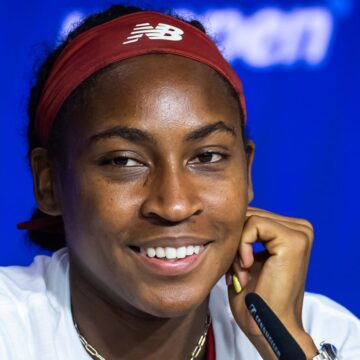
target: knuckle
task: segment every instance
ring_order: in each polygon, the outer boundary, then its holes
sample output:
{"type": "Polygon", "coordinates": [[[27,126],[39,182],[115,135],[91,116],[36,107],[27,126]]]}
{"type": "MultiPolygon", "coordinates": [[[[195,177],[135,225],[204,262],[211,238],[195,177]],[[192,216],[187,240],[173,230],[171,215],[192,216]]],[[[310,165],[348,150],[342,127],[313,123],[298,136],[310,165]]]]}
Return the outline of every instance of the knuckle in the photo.
{"type": "Polygon", "coordinates": [[[311,243],[309,240],[308,236],[304,233],[299,233],[296,239],[292,244],[292,248],[294,253],[297,254],[302,254],[308,252],[309,248],[311,247],[311,243]]]}
{"type": "Polygon", "coordinates": [[[314,228],[312,224],[308,220],[304,219],[300,219],[301,221],[301,225],[305,226],[304,227],[304,232],[306,235],[310,243],[312,243],[314,239],[314,228]]]}
{"type": "Polygon", "coordinates": [[[311,229],[307,230],[306,229],[306,233],[305,231],[307,237],[310,244],[312,244],[314,240],[314,231],[311,229]]]}
{"type": "Polygon", "coordinates": [[[253,214],[252,216],[251,214],[248,218],[248,222],[252,223],[256,223],[260,222],[264,220],[264,217],[263,217],[259,215],[253,214]]]}
{"type": "Polygon", "coordinates": [[[314,228],[310,221],[309,221],[306,219],[299,219],[301,222],[301,224],[307,227],[313,232],[314,232],[314,228]]]}
{"type": "Polygon", "coordinates": [[[258,220],[259,216],[255,215],[252,215],[248,217],[247,222],[246,222],[248,226],[253,226],[256,222],[257,224],[258,220]]]}

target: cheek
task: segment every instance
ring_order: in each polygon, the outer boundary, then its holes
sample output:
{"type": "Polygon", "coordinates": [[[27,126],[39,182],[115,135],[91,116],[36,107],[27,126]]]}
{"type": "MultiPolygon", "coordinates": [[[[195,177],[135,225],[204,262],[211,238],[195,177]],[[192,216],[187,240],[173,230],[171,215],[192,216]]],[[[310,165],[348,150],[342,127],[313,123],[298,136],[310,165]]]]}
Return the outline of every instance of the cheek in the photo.
{"type": "MultiPolygon", "coordinates": [[[[136,216],[139,205],[138,187],[129,183],[126,185],[121,185],[109,182],[103,178],[89,177],[85,175],[77,178],[76,185],[68,188],[66,196],[67,202],[66,211],[64,214],[65,221],[71,228],[71,236],[78,236],[80,232],[82,237],[86,237],[87,241],[95,237],[96,242],[100,244],[114,237],[120,239],[119,233],[123,237],[126,229],[136,216]]],[[[107,246],[111,245],[108,242],[107,246]]]]}
{"type": "Polygon", "coordinates": [[[245,179],[240,175],[230,175],[219,181],[213,181],[209,189],[203,193],[203,197],[206,204],[206,212],[217,218],[219,221],[223,222],[230,231],[237,230],[239,231],[239,220],[244,219],[248,204],[246,179],[245,179]]]}
{"type": "Polygon", "coordinates": [[[217,181],[213,181],[210,190],[203,192],[203,198],[206,205],[205,210],[205,215],[207,219],[207,223],[211,226],[218,237],[218,241],[214,246],[218,255],[213,266],[218,269],[218,273],[224,273],[230,266],[236,254],[246,218],[246,213],[248,205],[247,190],[247,185],[246,181],[241,174],[236,174],[217,181]]]}
{"type": "Polygon", "coordinates": [[[92,176],[84,172],[81,176],[74,176],[71,182],[69,178],[63,183],[66,189],[63,197],[64,203],[64,210],[63,214],[66,234],[67,243],[73,258],[82,265],[82,270],[86,277],[95,280],[99,287],[108,294],[112,293],[114,298],[126,298],[129,303],[136,301],[135,291],[130,290],[136,282],[137,273],[133,271],[124,251],[124,245],[132,233],[132,228],[137,221],[139,204],[139,192],[136,186],[127,185],[127,186],[111,183],[100,177],[92,176]]]}

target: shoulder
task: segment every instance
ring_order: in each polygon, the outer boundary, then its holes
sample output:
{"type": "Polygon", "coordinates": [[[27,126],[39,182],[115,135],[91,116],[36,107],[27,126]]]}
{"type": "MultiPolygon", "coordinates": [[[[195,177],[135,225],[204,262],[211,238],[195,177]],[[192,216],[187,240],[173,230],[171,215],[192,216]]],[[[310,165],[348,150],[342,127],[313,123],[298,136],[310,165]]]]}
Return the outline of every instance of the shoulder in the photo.
{"type": "Polygon", "coordinates": [[[56,282],[61,280],[66,275],[68,264],[67,249],[61,249],[53,254],[52,256],[43,256],[45,255],[36,256],[33,261],[29,266],[14,266],[0,267],[0,302],[1,306],[0,307],[22,303],[26,303],[31,299],[45,294],[52,291],[56,282]]]}
{"type": "Polygon", "coordinates": [[[26,267],[13,266],[9,267],[0,267],[0,359],[18,360],[33,359],[56,359],[60,358],[73,359],[85,359],[86,354],[78,339],[73,323],[71,312],[69,280],[69,265],[67,248],[56,252],[51,256],[35,256],[33,263],[26,267]]]}
{"type": "Polygon", "coordinates": [[[309,292],[305,292],[304,300],[303,309],[304,314],[303,319],[310,327],[313,323],[315,319],[320,318],[324,319],[336,317],[336,318],[344,319],[344,321],[356,322],[355,323],[358,327],[360,323],[359,319],[346,308],[328,297],[323,295],[309,292]]]}
{"type": "Polygon", "coordinates": [[[338,303],[327,297],[319,294],[309,293],[305,293],[303,308],[303,324],[305,329],[312,337],[315,343],[319,344],[323,341],[334,344],[339,350],[344,359],[360,359],[360,320],[347,309],[338,303]]]}

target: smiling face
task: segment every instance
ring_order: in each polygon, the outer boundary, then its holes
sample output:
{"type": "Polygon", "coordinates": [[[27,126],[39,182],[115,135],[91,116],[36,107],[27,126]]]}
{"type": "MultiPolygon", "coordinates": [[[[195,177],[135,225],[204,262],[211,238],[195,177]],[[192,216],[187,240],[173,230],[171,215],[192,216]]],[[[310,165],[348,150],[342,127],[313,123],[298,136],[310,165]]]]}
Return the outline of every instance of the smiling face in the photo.
{"type": "Polygon", "coordinates": [[[71,111],[71,123],[66,142],[66,167],[55,166],[54,187],[59,211],[64,219],[67,241],[74,270],[82,272],[82,277],[115,303],[128,308],[161,317],[171,317],[187,313],[205,300],[216,281],[228,270],[236,253],[245,219],[246,210],[252,195],[250,175],[253,152],[247,159],[242,141],[238,105],[221,78],[207,66],[179,56],[154,54],[132,58],[113,65],[97,76],[91,87],[82,94],[85,100],[71,111]],[[171,260],[165,258],[175,256],[176,248],[178,257],[186,258],[171,260]]]}

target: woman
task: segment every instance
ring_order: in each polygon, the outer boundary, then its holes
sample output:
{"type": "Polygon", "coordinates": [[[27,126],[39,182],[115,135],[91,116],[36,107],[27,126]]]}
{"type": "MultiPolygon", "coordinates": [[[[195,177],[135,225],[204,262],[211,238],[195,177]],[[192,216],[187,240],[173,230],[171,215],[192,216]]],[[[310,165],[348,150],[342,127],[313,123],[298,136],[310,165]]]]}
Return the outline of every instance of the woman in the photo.
{"type": "Polygon", "coordinates": [[[104,12],[91,16],[69,35],[66,41],[48,57],[38,74],[38,83],[33,87],[29,107],[29,154],[33,175],[35,196],[39,208],[32,221],[21,224],[20,228],[28,229],[34,241],[46,248],[57,250],[52,257],[37,257],[29,268],[1,268],[0,279],[0,359],[216,359],[275,359],[274,353],[245,306],[244,297],[250,292],[256,292],[268,303],[309,359],[318,358],[319,344],[322,339],[337,346],[346,360],[360,357],[358,342],[360,336],[360,322],[342,307],[323,297],[303,293],[313,236],[312,225],[306,220],[286,217],[249,206],[253,196],[251,174],[255,145],[245,134],[246,110],[241,82],[196,20],[189,23],[171,16],[130,7],[115,6],[104,12]],[[252,244],[258,240],[267,250],[253,255],[252,244]]]}

